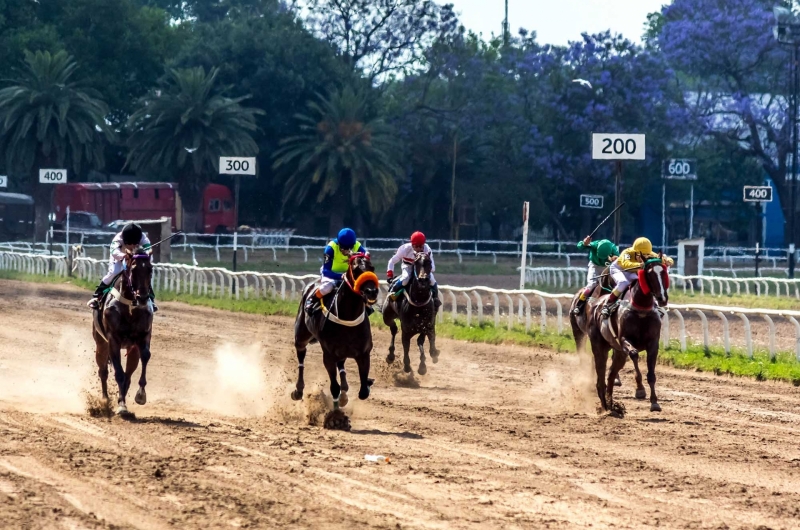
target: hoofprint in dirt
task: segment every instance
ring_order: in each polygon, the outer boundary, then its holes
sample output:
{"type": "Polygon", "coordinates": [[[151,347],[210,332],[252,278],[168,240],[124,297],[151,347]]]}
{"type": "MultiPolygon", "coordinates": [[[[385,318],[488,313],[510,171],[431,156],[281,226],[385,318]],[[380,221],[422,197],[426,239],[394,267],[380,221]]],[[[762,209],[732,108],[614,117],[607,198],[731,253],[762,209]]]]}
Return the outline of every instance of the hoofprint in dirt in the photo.
{"type": "MultiPolygon", "coordinates": [[[[130,406],[137,420],[91,418],[84,410],[84,391],[97,392],[90,339],[85,333],[90,315],[82,305],[86,294],[71,288],[0,281],[0,518],[7,527],[123,528],[268,527],[317,528],[460,528],[669,527],[794,528],[800,515],[800,389],[787,385],[663,369],[662,414],[652,416],[646,404],[633,399],[632,375],[626,371],[619,394],[629,413],[623,420],[595,414],[590,362],[573,355],[524,348],[441,341],[442,361],[412,385],[394,373],[402,367],[378,369],[371,401],[351,403],[352,433],[334,432],[308,425],[306,409],[288,399],[294,365],[290,319],[237,314],[165,303],[155,319],[147,407],[130,406]],[[388,466],[365,462],[366,453],[391,456],[388,466]]],[[[318,348],[309,349],[308,389],[327,386],[318,348]]],[[[377,332],[375,351],[386,350],[387,334],[377,332]]]]}

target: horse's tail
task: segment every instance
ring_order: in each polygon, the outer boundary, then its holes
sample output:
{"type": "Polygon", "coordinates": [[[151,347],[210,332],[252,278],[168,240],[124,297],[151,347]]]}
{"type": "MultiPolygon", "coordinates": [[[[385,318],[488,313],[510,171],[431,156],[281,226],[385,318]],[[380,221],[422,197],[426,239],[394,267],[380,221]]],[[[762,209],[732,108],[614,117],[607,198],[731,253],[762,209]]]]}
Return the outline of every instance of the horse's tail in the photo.
{"type": "Polygon", "coordinates": [[[93,312],[93,325],[94,329],[102,339],[106,342],[108,341],[104,328],[101,321],[101,310],[96,308],[93,312]]]}

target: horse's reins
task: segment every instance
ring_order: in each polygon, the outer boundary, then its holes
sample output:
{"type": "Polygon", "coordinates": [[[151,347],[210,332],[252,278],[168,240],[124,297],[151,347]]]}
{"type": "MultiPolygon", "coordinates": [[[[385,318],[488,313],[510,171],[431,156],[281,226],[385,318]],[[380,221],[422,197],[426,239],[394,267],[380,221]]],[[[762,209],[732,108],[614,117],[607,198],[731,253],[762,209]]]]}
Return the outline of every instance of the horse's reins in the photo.
{"type": "MultiPolygon", "coordinates": [[[[415,303],[411,298],[408,292],[408,289],[403,289],[403,293],[405,297],[409,304],[415,307],[424,307],[428,305],[432,301],[433,297],[433,293],[429,291],[429,296],[427,300],[423,303],[415,303]]],[[[419,277],[417,273],[416,267],[412,267],[414,276],[414,279],[419,281],[419,277]]]]}
{"type": "MultiPolygon", "coordinates": [[[[134,304],[134,300],[126,298],[122,293],[112,286],[110,293],[115,299],[128,307],[131,314],[134,306],[138,307],[138,304],[134,304]]],[[[131,278],[131,269],[126,265],[126,266],[122,274],[123,279],[129,291],[133,294],[133,288],[131,278]]],[[[138,259],[150,259],[150,254],[137,254],[130,257],[130,261],[138,259]]]]}
{"type": "MultiPolygon", "coordinates": [[[[361,295],[361,288],[365,282],[371,279],[380,284],[377,276],[372,272],[366,271],[359,276],[359,278],[355,278],[352,271],[352,265],[354,260],[359,254],[351,257],[347,272],[342,283],[338,286],[331,305],[334,310],[338,313],[338,295],[344,283],[354,294],[361,295]]],[[[337,324],[348,327],[354,327],[363,323],[367,311],[364,309],[359,317],[350,321],[341,319],[324,305],[324,301],[320,297],[320,305],[325,316],[325,320],[322,327],[330,320],[337,324]]],[[[365,302],[365,309],[367,304],[365,302]]]]}

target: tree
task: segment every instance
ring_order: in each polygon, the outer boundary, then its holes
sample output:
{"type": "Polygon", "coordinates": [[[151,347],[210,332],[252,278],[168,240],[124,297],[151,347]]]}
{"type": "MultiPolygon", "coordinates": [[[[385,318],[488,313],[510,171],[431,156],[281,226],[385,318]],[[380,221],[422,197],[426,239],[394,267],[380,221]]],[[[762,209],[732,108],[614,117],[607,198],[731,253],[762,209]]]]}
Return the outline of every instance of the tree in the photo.
{"type": "Polygon", "coordinates": [[[113,140],[113,135],[106,121],[108,110],[99,93],[89,88],[83,88],[74,78],[78,66],[66,52],[62,51],[52,55],[48,52],[26,52],[24,66],[10,85],[0,91],[0,151],[8,169],[28,177],[28,189],[32,190],[35,200],[36,230],[37,238],[42,238],[47,230],[47,215],[51,206],[53,186],[38,183],[38,168],[69,168],[79,174],[84,164],[99,168],[103,167],[104,142],[113,140]]]}
{"type": "Polygon", "coordinates": [[[312,30],[321,38],[326,39],[339,49],[341,55],[353,71],[363,71],[369,81],[373,82],[390,74],[408,74],[420,68],[424,51],[439,39],[443,38],[456,30],[457,23],[452,4],[439,5],[432,0],[306,0],[300,3],[307,8],[307,21],[312,30]]]}
{"type": "Polygon", "coordinates": [[[369,117],[366,96],[347,86],[344,90],[332,92],[328,98],[319,97],[318,101],[308,102],[310,113],[297,115],[301,134],[286,138],[274,155],[273,169],[289,168],[291,173],[284,186],[284,206],[293,202],[298,205],[303,204],[310,195],[317,204],[325,203],[325,210],[331,214],[330,225],[332,232],[340,227],[348,213],[354,216],[357,227],[361,222],[361,210],[366,208],[374,218],[389,210],[394,201],[397,190],[397,180],[403,172],[393,157],[397,147],[390,128],[380,119],[369,117]]]}
{"type": "Polygon", "coordinates": [[[660,29],[655,42],[673,68],[681,72],[685,80],[686,101],[703,125],[702,133],[724,145],[733,145],[758,162],[776,185],[785,217],[791,218],[789,207],[790,182],[787,178],[787,162],[790,149],[790,125],[787,93],[789,85],[789,51],[780,49],[772,34],[774,2],[765,0],[728,0],[724,2],[713,2],[706,0],[677,0],[663,8],[660,29]]]}
{"type": "MultiPolygon", "coordinates": [[[[336,50],[327,43],[315,38],[290,11],[282,10],[277,1],[264,0],[259,16],[242,15],[234,11],[226,19],[210,24],[196,23],[189,41],[175,61],[179,67],[203,66],[208,70],[219,64],[218,82],[231,87],[229,93],[231,97],[250,95],[249,105],[263,110],[265,114],[257,117],[258,132],[254,137],[261,153],[273,153],[279,146],[280,140],[298,133],[295,115],[306,111],[307,102],[315,98],[317,93],[325,93],[352,80],[353,74],[336,56],[336,50]]],[[[269,164],[263,164],[259,169],[259,179],[246,179],[242,184],[240,215],[245,223],[277,226],[280,221],[283,182],[275,178],[269,164]]]]}
{"type": "Polygon", "coordinates": [[[220,156],[255,156],[259,151],[253,136],[257,129],[255,117],[263,111],[239,105],[246,97],[232,98],[224,96],[216,83],[219,70],[213,69],[207,74],[202,67],[184,70],[172,69],[161,85],[162,89],[140,100],[140,108],[129,118],[128,125],[130,136],[128,142],[129,152],[126,164],[135,171],[165,171],[177,180],[179,192],[186,212],[184,230],[199,231],[198,217],[203,191],[217,169],[220,156]]]}

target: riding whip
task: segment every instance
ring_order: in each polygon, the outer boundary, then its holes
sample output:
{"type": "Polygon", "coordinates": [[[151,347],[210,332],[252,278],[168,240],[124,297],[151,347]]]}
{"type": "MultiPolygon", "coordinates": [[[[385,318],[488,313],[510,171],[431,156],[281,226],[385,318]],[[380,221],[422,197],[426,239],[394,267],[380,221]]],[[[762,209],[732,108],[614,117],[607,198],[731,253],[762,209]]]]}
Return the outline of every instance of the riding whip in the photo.
{"type": "Polygon", "coordinates": [[[591,238],[603,225],[606,222],[621,208],[627,203],[623,202],[618,206],[605,218],[600,222],[597,226],[587,237],[591,238]]]}
{"type": "Polygon", "coordinates": [[[183,231],[179,230],[170,236],[159,241],[154,244],[151,244],[149,248],[152,249],[152,248],[161,244],[171,239],[180,235],[184,235],[183,231]]]}

